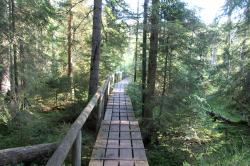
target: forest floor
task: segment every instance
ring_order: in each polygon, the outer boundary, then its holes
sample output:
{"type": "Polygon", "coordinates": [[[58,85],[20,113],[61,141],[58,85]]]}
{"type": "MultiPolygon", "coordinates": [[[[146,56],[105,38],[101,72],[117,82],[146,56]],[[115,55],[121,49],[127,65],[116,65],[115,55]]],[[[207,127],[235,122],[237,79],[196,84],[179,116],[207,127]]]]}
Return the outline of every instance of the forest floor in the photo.
{"type": "MultiPolygon", "coordinates": [[[[52,107],[48,110],[39,111],[35,110],[24,111],[20,111],[12,121],[10,121],[6,124],[0,124],[0,149],[3,149],[17,147],[32,145],[46,143],[59,142],[63,137],[66,133],[70,126],[78,116],[86,103],[78,102],[80,103],[73,103],[65,105],[58,107],[52,107]]],[[[82,162],[85,166],[89,162],[92,150],[95,140],[95,133],[87,129],[83,131],[84,136],[82,141],[84,145],[82,147],[84,152],[82,158],[82,162]]],[[[45,161],[36,161],[39,165],[45,161]]]]}
{"type": "MultiPolygon", "coordinates": [[[[189,109],[185,110],[176,110],[169,113],[175,115],[166,115],[163,113],[162,117],[154,119],[155,131],[152,136],[152,142],[146,147],[149,164],[155,166],[180,166],[182,165],[187,166],[191,165],[198,166],[250,166],[250,128],[245,125],[234,125],[215,120],[205,113],[197,114],[197,111],[203,112],[200,109],[193,112],[189,109]]],[[[214,99],[208,102],[216,113],[235,122],[242,120],[237,111],[230,113],[224,101],[214,99]]],[[[136,114],[139,118],[141,113],[140,106],[140,96],[138,88],[132,84],[128,89],[136,114]]]]}

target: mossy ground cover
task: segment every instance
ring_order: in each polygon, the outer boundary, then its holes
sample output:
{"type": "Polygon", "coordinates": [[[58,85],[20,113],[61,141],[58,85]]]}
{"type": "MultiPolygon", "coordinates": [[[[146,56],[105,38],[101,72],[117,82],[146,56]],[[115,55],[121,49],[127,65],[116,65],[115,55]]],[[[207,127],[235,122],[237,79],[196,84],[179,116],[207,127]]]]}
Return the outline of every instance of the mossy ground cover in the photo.
{"type": "MultiPolygon", "coordinates": [[[[182,165],[189,166],[187,165],[208,166],[246,166],[250,165],[250,128],[243,125],[231,125],[220,121],[216,121],[204,113],[197,113],[198,109],[194,113],[187,105],[187,109],[179,108],[174,111],[168,110],[169,113],[164,114],[160,117],[154,117],[154,132],[152,135],[152,142],[147,147],[147,155],[150,165],[157,166],[178,166],[182,165]]],[[[207,101],[211,109],[222,116],[236,122],[242,120],[242,117],[238,114],[237,110],[229,112],[227,109],[229,108],[226,101],[220,98],[207,101]]],[[[132,83],[128,88],[128,92],[131,98],[135,110],[138,117],[141,115],[140,94],[140,87],[132,83]]],[[[157,112],[157,107],[154,111],[157,112]]]]}
{"type": "MultiPolygon", "coordinates": [[[[2,123],[0,126],[0,149],[3,149],[17,147],[32,145],[45,143],[60,142],[67,132],[71,125],[80,113],[84,107],[85,103],[80,102],[78,103],[72,103],[67,105],[61,106],[46,112],[42,111],[33,110],[20,111],[13,120],[6,123],[2,123]]],[[[83,165],[87,165],[90,159],[91,154],[93,145],[95,141],[95,133],[89,130],[84,128],[83,132],[82,143],[82,161],[83,165]]],[[[40,164],[46,162],[46,159],[40,159],[34,162],[40,164]]],[[[65,165],[69,164],[71,154],[70,153],[65,165]]]]}

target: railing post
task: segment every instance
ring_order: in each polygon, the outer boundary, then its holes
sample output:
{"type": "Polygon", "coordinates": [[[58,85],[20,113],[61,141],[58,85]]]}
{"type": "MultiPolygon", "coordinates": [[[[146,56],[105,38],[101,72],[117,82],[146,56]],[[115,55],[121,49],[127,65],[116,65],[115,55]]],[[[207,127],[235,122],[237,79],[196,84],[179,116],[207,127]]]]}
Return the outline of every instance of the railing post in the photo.
{"type": "Polygon", "coordinates": [[[104,93],[106,92],[103,92],[100,97],[98,107],[98,118],[97,116],[98,122],[97,129],[99,129],[100,123],[103,116],[104,104],[104,93]]]}
{"type": "Polygon", "coordinates": [[[107,107],[108,97],[111,91],[110,85],[111,77],[109,77],[108,80],[107,88],[104,93],[104,111],[103,111],[105,114],[106,105],[107,107]]]}
{"type": "Polygon", "coordinates": [[[111,82],[112,76],[109,76],[108,80],[107,91],[107,95],[109,95],[111,91],[110,85],[111,87],[111,82]]]}
{"type": "Polygon", "coordinates": [[[114,85],[115,81],[115,74],[112,74],[112,87],[114,85]]]}
{"type": "Polygon", "coordinates": [[[75,166],[81,166],[81,152],[82,138],[82,134],[81,130],[80,130],[72,147],[72,165],[75,166]]]}

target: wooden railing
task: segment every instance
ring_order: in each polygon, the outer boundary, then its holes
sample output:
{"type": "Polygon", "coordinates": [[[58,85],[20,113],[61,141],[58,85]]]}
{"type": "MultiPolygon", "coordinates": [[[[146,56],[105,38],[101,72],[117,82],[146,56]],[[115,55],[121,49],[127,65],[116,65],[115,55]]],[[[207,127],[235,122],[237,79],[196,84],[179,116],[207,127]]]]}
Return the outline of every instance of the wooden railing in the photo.
{"type": "Polygon", "coordinates": [[[57,143],[49,144],[44,144],[24,147],[15,148],[0,150],[0,165],[14,164],[19,163],[23,161],[30,161],[44,155],[48,155],[48,152],[55,151],[48,161],[46,165],[49,166],[61,166],[68,155],[69,151],[72,150],[72,166],[81,166],[81,148],[82,132],[82,128],[88,118],[94,109],[97,116],[97,124],[99,124],[104,114],[105,106],[107,103],[109,93],[110,95],[112,85],[116,82],[120,81],[122,78],[122,74],[121,72],[107,77],[103,86],[99,88],[95,94],[72,125],[63,139],[58,145],[57,149],[54,151],[56,144],[57,143]],[[30,157],[28,157],[30,153],[37,154],[30,157]],[[44,150],[39,149],[39,147],[43,147],[44,150]],[[27,148],[28,147],[28,151],[27,148]]]}

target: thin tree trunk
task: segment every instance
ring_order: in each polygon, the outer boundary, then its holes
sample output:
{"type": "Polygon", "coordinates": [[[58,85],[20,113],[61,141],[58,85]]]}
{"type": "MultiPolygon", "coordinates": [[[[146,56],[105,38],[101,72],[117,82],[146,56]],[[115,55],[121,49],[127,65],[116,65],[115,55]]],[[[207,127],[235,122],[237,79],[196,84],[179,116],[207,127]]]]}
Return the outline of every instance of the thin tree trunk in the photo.
{"type": "Polygon", "coordinates": [[[168,62],[169,60],[168,71],[168,82],[169,80],[168,86],[168,90],[171,90],[172,88],[172,53],[170,48],[169,52],[169,56],[168,60],[169,58],[168,62]]]}
{"type": "Polygon", "coordinates": [[[13,46],[13,66],[14,80],[15,92],[17,95],[18,91],[18,76],[17,61],[17,52],[16,48],[17,48],[16,44],[15,27],[15,4],[14,0],[11,0],[11,7],[12,5],[11,9],[13,10],[11,10],[12,26],[12,38],[13,44],[12,42],[13,46]]]}
{"type": "MultiPolygon", "coordinates": [[[[4,90],[3,87],[4,75],[5,71],[4,66],[0,66],[0,93],[4,90]]],[[[3,64],[3,57],[0,57],[0,64],[3,64]]]]}
{"type": "Polygon", "coordinates": [[[12,26],[12,2],[13,1],[9,0],[9,5],[8,3],[9,9],[9,64],[10,62],[9,67],[9,72],[10,76],[9,74],[10,83],[11,87],[10,85],[10,89],[12,96],[15,92],[14,87],[15,87],[14,83],[14,79],[13,64],[13,57],[12,53],[13,41],[12,26]]]}
{"type": "Polygon", "coordinates": [[[67,49],[68,57],[68,73],[69,81],[71,101],[72,100],[74,99],[73,77],[73,73],[72,58],[72,28],[73,14],[71,8],[72,10],[72,1],[70,0],[68,0],[69,6],[68,23],[68,33],[67,37],[68,41],[68,51],[67,49]]]}
{"type": "Polygon", "coordinates": [[[19,54],[21,62],[21,70],[22,74],[21,72],[21,78],[20,76],[21,80],[21,89],[25,89],[26,84],[25,75],[25,62],[24,47],[24,42],[21,38],[19,41],[19,54]]]}
{"type": "Polygon", "coordinates": [[[142,46],[143,44],[142,61],[142,116],[144,115],[145,103],[145,97],[146,81],[146,74],[147,58],[147,30],[148,14],[148,6],[149,0],[145,0],[144,3],[144,12],[143,29],[143,42],[142,46]]]}
{"type": "Polygon", "coordinates": [[[137,74],[137,66],[138,52],[138,37],[139,23],[139,0],[138,0],[137,9],[137,18],[136,33],[136,41],[135,52],[135,56],[134,61],[135,59],[134,70],[134,82],[136,82],[137,74]]]}
{"type": "Polygon", "coordinates": [[[169,52],[169,48],[168,43],[169,45],[168,40],[168,36],[167,38],[166,44],[166,48],[165,52],[166,52],[164,64],[164,70],[163,83],[161,96],[161,100],[160,111],[159,116],[161,116],[163,108],[163,101],[164,103],[163,99],[165,95],[166,91],[167,79],[167,74],[168,60],[169,52]]]}
{"type": "Polygon", "coordinates": [[[68,77],[71,77],[72,75],[72,38],[71,40],[72,36],[72,24],[73,14],[71,8],[72,8],[72,4],[71,0],[68,0],[69,6],[68,21],[68,32],[67,36],[68,44],[67,52],[68,56],[68,77]]]}
{"type": "Polygon", "coordinates": [[[101,35],[101,21],[102,13],[102,0],[94,0],[94,6],[93,23],[92,42],[91,64],[90,69],[89,91],[88,98],[89,96],[89,99],[94,95],[97,90],[98,86],[99,76],[99,65],[100,53],[101,35]]]}
{"type": "Polygon", "coordinates": [[[145,140],[151,141],[152,123],[152,122],[154,103],[155,82],[156,78],[157,60],[158,46],[158,36],[159,10],[159,0],[152,0],[152,7],[151,26],[150,46],[149,54],[148,73],[147,87],[146,91],[145,102],[145,108],[143,118],[145,124],[147,125],[148,131],[147,135],[145,136],[145,140]]]}
{"type": "Polygon", "coordinates": [[[232,13],[230,12],[228,16],[228,21],[227,19],[228,25],[228,32],[226,42],[226,48],[227,46],[226,50],[227,50],[226,54],[226,58],[227,74],[227,78],[229,78],[231,74],[231,55],[230,51],[231,43],[231,36],[232,22],[231,17],[232,13]]]}

